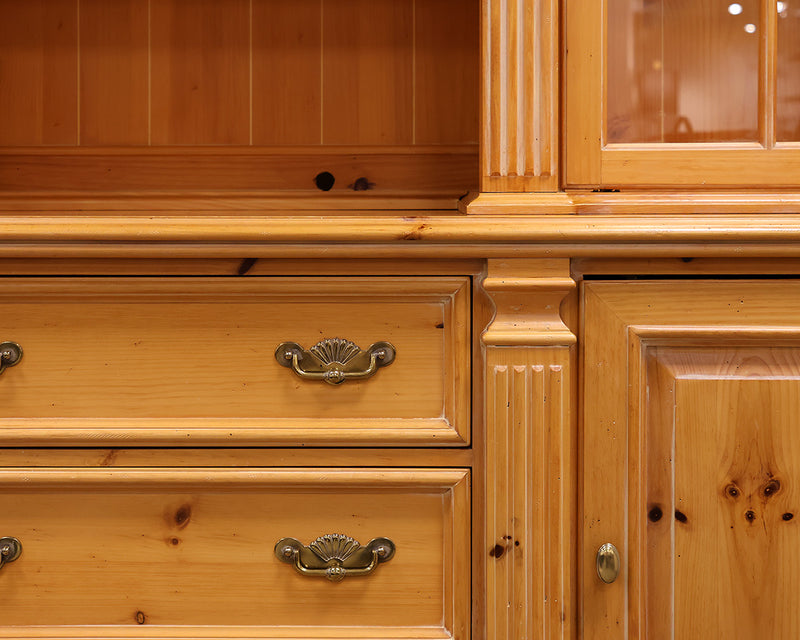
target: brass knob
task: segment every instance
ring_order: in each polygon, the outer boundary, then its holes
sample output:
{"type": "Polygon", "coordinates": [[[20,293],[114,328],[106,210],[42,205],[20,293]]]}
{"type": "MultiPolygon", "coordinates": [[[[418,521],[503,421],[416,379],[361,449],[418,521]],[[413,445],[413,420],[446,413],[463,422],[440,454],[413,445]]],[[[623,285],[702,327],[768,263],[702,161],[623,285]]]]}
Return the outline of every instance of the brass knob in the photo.
{"type": "Polygon", "coordinates": [[[619,553],[616,547],[610,543],[604,543],[598,550],[596,558],[596,565],[597,573],[601,580],[608,584],[613,583],[617,578],[620,572],[621,565],[621,561],[619,553]]]}
{"type": "Polygon", "coordinates": [[[283,538],[275,544],[275,555],[281,561],[293,565],[300,574],[308,576],[320,576],[337,583],[348,576],[358,576],[371,574],[379,563],[390,561],[395,552],[395,544],[387,538],[375,538],[364,546],[354,539],[343,534],[325,534],[306,546],[293,538],[283,538]]]}
{"type": "Polygon", "coordinates": [[[299,344],[292,342],[281,343],[276,349],[275,356],[278,363],[285,367],[290,368],[301,378],[309,380],[322,380],[333,385],[338,385],[349,379],[361,379],[370,377],[375,374],[378,368],[387,366],[394,361],[396,353],[394,346],[387,342],[376,342],[364,351],[354,343],[346,339],[334,338],[324,340],[305,351],[299,344]]]}
{"type": "Polygon", "coordinates": [[[21,346],[14,342],[7,341],[0,343],[0,375],[8,367],[12,367],[19,363],[22,357],[23,353],[21,346]]]}

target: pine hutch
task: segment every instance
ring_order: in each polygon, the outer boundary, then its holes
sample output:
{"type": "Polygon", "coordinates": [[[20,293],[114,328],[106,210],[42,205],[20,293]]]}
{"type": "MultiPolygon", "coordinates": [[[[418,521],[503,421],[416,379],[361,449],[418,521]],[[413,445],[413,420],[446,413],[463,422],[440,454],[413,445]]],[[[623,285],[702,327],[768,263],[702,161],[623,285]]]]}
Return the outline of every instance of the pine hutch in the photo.
{"type": "Polygon", "coordinates": [[[0,0],[0,638],[606,640],[628,638],[797,638],[800,627],[800,268],[800,3],[790,0],[0,0]]]}

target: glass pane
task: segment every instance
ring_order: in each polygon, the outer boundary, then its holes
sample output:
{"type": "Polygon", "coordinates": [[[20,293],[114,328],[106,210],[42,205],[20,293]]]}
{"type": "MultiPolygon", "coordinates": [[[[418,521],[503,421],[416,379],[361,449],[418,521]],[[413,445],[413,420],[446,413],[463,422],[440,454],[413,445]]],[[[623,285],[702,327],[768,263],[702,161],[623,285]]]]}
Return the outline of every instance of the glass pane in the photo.
{"type": "Polygon", "coordinates": [[[758,141],[759,36],[759,0],[607,0],[607,143],[758,141]]]}
{"type": "Polygon", "coordinates": [[[800,0],[777,1],[778,18],[777,99],[777,113],[776,132],[778,141],[800,141],[800,0]]]}

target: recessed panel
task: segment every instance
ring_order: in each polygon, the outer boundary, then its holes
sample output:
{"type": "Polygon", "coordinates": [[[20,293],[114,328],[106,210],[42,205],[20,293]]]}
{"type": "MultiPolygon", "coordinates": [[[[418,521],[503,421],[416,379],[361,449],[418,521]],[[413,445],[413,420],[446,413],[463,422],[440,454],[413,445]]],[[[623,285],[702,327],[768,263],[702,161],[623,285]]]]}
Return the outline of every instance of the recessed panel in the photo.
{"type": "Polygon", "coordinates": [[[762,347],[720,348],[664,347],[648,349],[646,386],[649,396],[643,434],[644,503],[631,511],[641,522],[642,539],[631,543],[644,554],[644,562],[637,569],[647,587],[643,604],[648,638],[658,638],[673,631],[676,638],[710,637],[739,638],[792,638],[800,634],[795,570],[800,558],[800,534],[795,487],[800,485],[800,436],[794,420],[800,413],[800,349],[762,347]]]}

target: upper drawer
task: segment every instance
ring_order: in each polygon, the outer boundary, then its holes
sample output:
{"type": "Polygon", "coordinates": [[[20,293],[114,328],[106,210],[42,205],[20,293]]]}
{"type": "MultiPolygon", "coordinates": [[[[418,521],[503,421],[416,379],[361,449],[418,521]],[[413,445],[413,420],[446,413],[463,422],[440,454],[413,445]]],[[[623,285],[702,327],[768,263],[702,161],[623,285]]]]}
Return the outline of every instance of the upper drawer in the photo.
{"type": "Polygon", "coordinates": [[[254,277],[250,278],[56,278],[6,279],[1,295],[0,340],[17,342],[24,352],[20,362],[0,375],[0,441],[7,444],[110,443],[122,440],[127,444],[338,445],[461,445],[469,442],[470,406],[470,291],[468,278],[310,278],[254,277]],[[364,349],[377,342],[391,342],[397,356],[370,378],[348,380],[338,386],[301,378],[276,360],[276,346],[291,341],[307,349],[326,338],[348,339],[364,349]]]}

